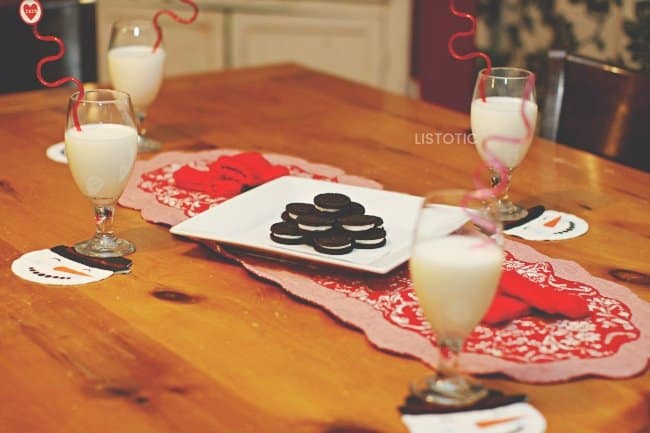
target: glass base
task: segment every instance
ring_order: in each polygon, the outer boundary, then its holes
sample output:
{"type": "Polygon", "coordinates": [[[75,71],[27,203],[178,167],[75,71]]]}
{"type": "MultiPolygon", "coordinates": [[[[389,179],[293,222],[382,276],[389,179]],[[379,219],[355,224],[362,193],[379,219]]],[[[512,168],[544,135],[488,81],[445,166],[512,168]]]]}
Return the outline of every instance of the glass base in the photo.
{"type": "Polygon", "coordinates": [[[496,213],[496,217],[501,221],[516,221],[525,218],[528,214],[528,210],[513,203],[509,200],[499,200],[497,204],[496,213]]]}
{"type": "Polygon", "coordinates": [[[141,153],[152,152],[160,150],[162,145],[161,142],[142,135],[138,135],[138,152],[141,153]]]}
{"type": "Polygon", "coordinates": [[[423,379],[412,384],[410,388],[413,395],[427,402],[441,406],[456,407],[461,407],[468,406],[484,398],[488,395],[488,390],[478,383],[470,380],[462,376],[457,376],[447,377],[435,375],[423,379]]]}
{"type": "Polygon", "coordinates": [[[135,245],[129,241],[115,237],[114,235],[104,235],[100,236],[96,236],[86,241],[80,242],[74,245],[74,249],[79,253],[87,256],[107,258],[114,257],[120,257],[135,252],[135,245]]]}

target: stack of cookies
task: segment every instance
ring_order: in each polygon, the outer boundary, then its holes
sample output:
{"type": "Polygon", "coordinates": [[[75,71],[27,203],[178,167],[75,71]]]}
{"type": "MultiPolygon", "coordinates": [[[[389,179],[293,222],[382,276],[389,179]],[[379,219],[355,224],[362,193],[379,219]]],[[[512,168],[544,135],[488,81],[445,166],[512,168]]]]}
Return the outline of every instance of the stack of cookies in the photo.
{"type": "Polygon", "coordinates": [[[273,241],[284,244],[295,245],[305,244],[310,245],[317,251],[326,254],[340,255],[349,253],[355,249],[370,249],[382,247],[386,244],[386,232],[383,227],[383,219],[377,216],[366,215],[364,205],[354,202],[346,195],[337,193],[323,193],[314,197],[313,203],[288,203],[281,217],[283,221],[272,225],[270,236],[273,241]]]}

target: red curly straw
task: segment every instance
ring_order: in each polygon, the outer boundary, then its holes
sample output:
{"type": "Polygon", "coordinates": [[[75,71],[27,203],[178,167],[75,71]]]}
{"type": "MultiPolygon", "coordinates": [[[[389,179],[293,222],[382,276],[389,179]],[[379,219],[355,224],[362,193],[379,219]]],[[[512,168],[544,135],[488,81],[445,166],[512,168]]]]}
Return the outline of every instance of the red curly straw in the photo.
{"type": "Polygon", "coordinates": [[[45,42],[54,42],[59,45],[59,50],[56,55],[44,57],[38,61],[36,69],[37,78],[42,85],[51,88],[58,87],[69,82],[73,82],[77,87],[79,91],[79,96],[75,102],[73,108],[73,119],[75,126],[78,131],[81,131],[81,127],[78,116],[78,107],[84,95],[84,91],[83,84],[76,78],[71,76],[63,77],[53,82],[49,82],[45,80],[42,74],[42,69],[45,64],[59,60],[65,55],[65,46],[60,38],[53,36],[44,36],[39,33],[36,23],[33,26],[33,33],[36,39],[45,42]]]}
{"type": "MultiPolygon", "coordinates": [[[[531,139],[533,132],[532,126],[525,112],[525,103],[532,94],[535,82],[535,77],[532,73],[525,86],[520,112],[527,132],[523,137],[487,136],[480,144],[486,157],[485,166],[497,172],[499,179],[499,183],[488,188],[482,181],[481,170],[477,169],[474,176],[474,182],[477,189],[468,194],[464,199],[464,205],[468,203],[470,199],[484,201],[498,197],[507,190],[509,179],[508,169],[502,161],[488,149],[488,143],[497,140],[517,145],[531,139]]],[[[450,0],[449,9],[454,16],[468,20],[471,24],[471,28],[466,31],[457,32],[451,35],[448,41],[448,49],[451,56],[456,59],[462,61],[471,60],[480,57],[485,61],[487,67],[483,70],[479,83],[479,92],[482,102],[486,102],[485,82],[492,70],[492,60],[485,52],[476,51],[460,55],[455,49],[454,44],[458,38],[474,36],[476,32],[477,20],[472,14],[458,10],[455,5],[455,0],[450,0]]],[[[495,230],[495,225],[488,219],[474,213],[469,216],[476,225],[490,231],[495,230]]]]}
{"type": "Polygon", "coordinates": [[[182,0],[180,1],[192,7],[193,13],[191,17],[186,19],[179,17],[176,13],[172,11],[167,9],[161,10],[156,13],[153,18],[153,24],[155,28],[157,34],[157,38],[153,46],[154,53],[160,46],[163,38],[161,26],[158,22],[159,17],[163,15],[168,15],[177,22],[184,24],[189,24],[193,22],[197,19],[199,13],[199,9],[197,5],[191,0],[182,0]]]}
{"type": "MultiPolygon", "coordinates": [[[[486,65],[485,71],[483,75],[486,77],[491,73],[492,67],[492,62],[490,57],[486,53],[478,51],[460,55],[455,49],[454,44],[457,39],[461,38],[474,36],[476,32],[477,22],[476,18],[469,13],[457,10],[455,4],[455,0],[450,0],[449,8],[452,14],[460,18],[463,18],[471,22],[471,28],[467,31],[453,33],[448,42],[448,49],[451,56],[457,60],[466,61],[480,57],[485,61],[486,65]]],[[[485,102],[486,99],[484,79],[482,79],[480,83],[479,88],[481,99],[485,102]]]]}

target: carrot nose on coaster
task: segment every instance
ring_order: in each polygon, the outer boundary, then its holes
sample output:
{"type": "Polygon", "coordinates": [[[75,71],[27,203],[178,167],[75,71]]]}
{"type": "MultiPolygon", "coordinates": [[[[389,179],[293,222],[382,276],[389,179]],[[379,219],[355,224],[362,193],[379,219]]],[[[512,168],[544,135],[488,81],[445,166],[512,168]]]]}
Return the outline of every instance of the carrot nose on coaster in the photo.
{"type": "Polygon", "coordinates": [[[46,152],[46,156],[50,159],[56,162],[60,163],[67,164],[68,162],[67,156],[65,150],[65,142],[60,142],[52,145],[47,148],[46,152]]]}

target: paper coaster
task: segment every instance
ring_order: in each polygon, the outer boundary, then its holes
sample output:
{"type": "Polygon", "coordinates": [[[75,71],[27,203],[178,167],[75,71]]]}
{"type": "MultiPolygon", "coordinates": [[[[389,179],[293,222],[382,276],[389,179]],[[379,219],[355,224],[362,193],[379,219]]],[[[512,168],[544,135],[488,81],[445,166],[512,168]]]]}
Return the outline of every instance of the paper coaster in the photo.
{"type": "Polygon", "coordinates": [[[544,241],[565,240],[575,238],[587,233],[589,226],[585,220],[575,215],[552,210],[546,210],[542,215],[522,225],[506,230],[506,234],[519,237],[527,240],[544,241]]]}
{"type": "Polygon", "coordinates": [[[56,162],[66,164],[68,163],[67,157],[65,151],[65,143],[60,142],[47,147],[46,154],[48,158],[56,162]]]}
{"type": "Polygon", "coordinates": [[[528,403],[520,402],[497,408],[441,414],[403,415],[401,419],[411,433],[429,433],[433,432],[456,433],[515,433],[545,433],[547,426],[545,418],[539,411],[528,403]]]}
{"type": "Polygon", "coordinates": [[[51,249],[46,249],[29,252],[16,259],[12,264],[11,269],[14,274],[23,279],[40,284],[57,285],[80,285],[100,281],[109,277],[115,273],[126,273],[130,271],[131,261],[123,258],[107,259],[97,259],[89,257],[82,257],[71,248],[63,246],[58,246],[51,249]],[[79,260],[73,260],[76,256],[79,260]]]}

